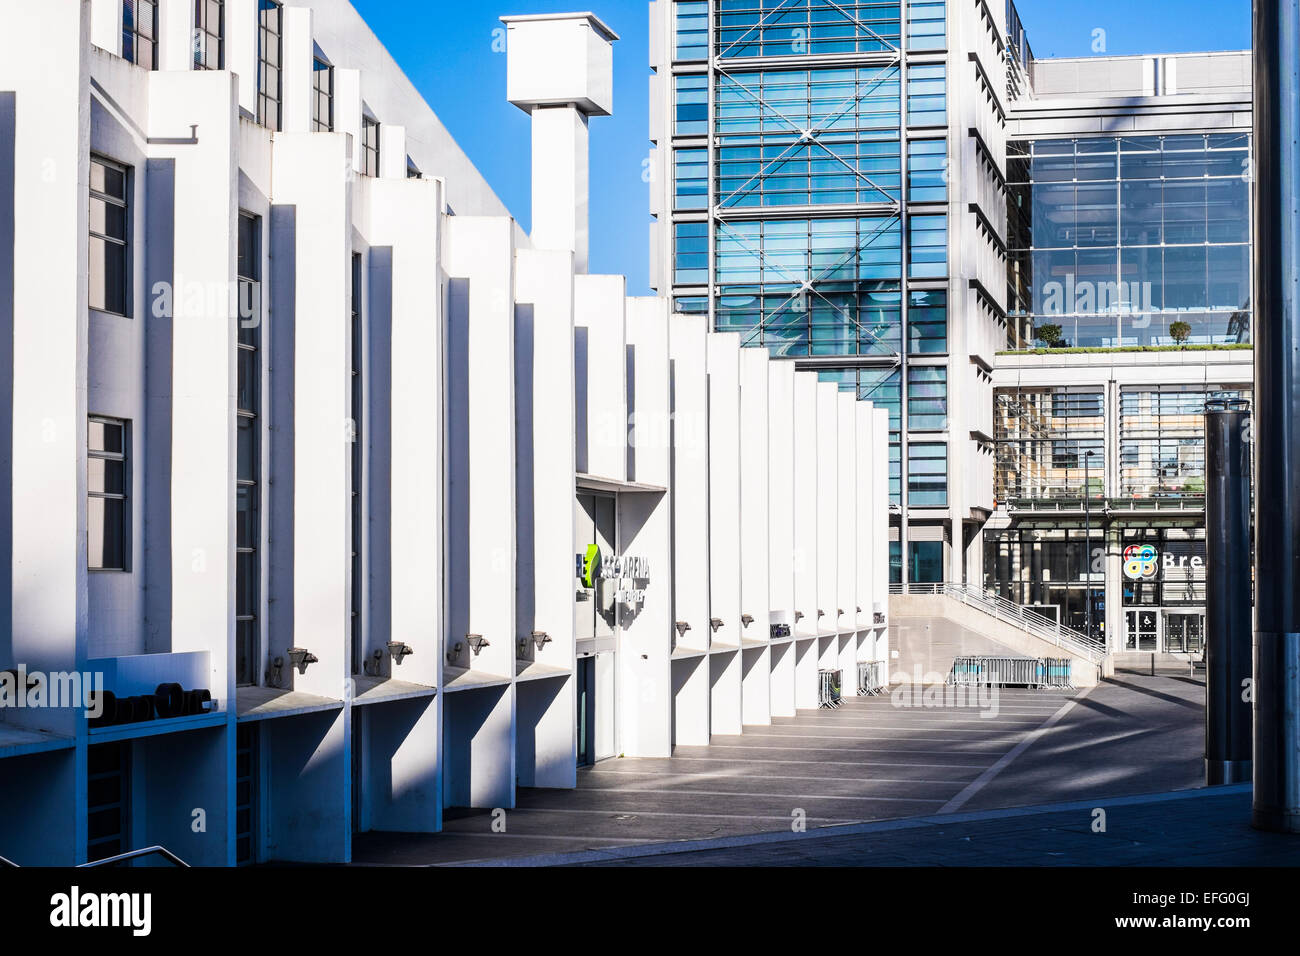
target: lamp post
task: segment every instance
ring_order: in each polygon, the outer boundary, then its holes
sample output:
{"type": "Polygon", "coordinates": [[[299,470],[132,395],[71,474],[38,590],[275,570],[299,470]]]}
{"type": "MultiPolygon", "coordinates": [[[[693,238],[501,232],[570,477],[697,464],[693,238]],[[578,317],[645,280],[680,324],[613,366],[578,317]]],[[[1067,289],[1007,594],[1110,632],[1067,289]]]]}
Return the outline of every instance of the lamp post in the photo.
{"type": "Polygon", "coordinates": [[[1300,404],[1300,292],[1295,281],[1297,255],[1300,251],[1300,196],[1295,172],[1300,166],[1300,82],[1295,65],[1300,56],[1300,0],[1256,0],[1254,7],[1255,225],[1255,353],[1256,413],[1253,434],[1256,457],[1256,615],[1253,669],[1254,744],[1253,751],[1253,825],[1261,829],[1300,834],[1300,599],[1300,557],[1295,546],[1300,537],[1300,404]]]}

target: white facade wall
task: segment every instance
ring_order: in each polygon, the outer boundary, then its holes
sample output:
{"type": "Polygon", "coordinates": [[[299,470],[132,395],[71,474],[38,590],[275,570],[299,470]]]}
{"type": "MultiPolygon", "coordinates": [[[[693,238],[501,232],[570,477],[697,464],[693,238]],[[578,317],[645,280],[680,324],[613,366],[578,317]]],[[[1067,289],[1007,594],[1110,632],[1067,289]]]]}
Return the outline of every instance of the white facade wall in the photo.
{"type": "MultiPolygon", "coordinates": [[[[886,428],[863,429],[869,407],[672,309],[665,298],[628,298],[623,277],[582,275],[575,249],[535,249],[458,153],[446,161],[451,142],[345,3],[290,3],[286,18],[286,132],[265,130],[250,119],[253,0],[229,3],[228,72],[191,72],[189,56],[167,48],[154,74],[91,44],[106,29],[102,1],[18,14],[21,41],[0,36],[0,134],[0,197],[14,196],[12,238],[0,220],[0,312],[13,329],[12,402],[3,418],[11,440],[4,602],[12,625],[0,645],[0,669],[95,670],[120,698],[173,681],[212,692],[205,713],[90,728],[80,709],[0,711],[0,855],[25,863],[78,863],[87,858],[87,747],[120,743],[131,762],[125,848],[161,843],[196,865],[231,865],[243,859],[348,862],[354,830],[439,831],[444,807],[512,808],[517,785],[572,789],[577,781],[576,493],[615,496],[620,556],[641,561],[619,581],[614,642],[595,667],[598,750],[653,757],[817,705],[817,669],[825,652],[845,670],[866,651],[855,607],[884,590],[861,569],[886,567],[884,498],[863,500],[860,472],[887,462],[886,428]],[[260,281],[259,520],[250,532],[236,503],[239,362],[229,291],[237,285],[239,215],[256,216],[260,281]],[[133,564],[128,572],[87,572],[87,414],[129,419],[133,564]],[[132,303],[128,317],[91,314],[87,307],[88,160],[92,151],[130,167],[132,303]],[[237,686],[236,549],[252,533],[261,561],[252,685],[237,686]],[[326,49],[337,68],[336,132],[308,132],[298,98],[312,43],[326,49]],[[362,103],[382,120],[385,158],[377,179],[355,175],[362,103]],[[249,748],[251,805],[240,804],[237,751],[249,748]],[[207,830],[195,834],[175,806],[206,808],[207,830]],[[428,178],[406,179],[405,150],[428,178]],[[32,37],[53,72],[30,64],[32,37]],[[248,835],[236,828],[242,809],[256,822],[248,835]]],[[[164,48],[187,33],[182,4],[168,3],[164,48]]]]}

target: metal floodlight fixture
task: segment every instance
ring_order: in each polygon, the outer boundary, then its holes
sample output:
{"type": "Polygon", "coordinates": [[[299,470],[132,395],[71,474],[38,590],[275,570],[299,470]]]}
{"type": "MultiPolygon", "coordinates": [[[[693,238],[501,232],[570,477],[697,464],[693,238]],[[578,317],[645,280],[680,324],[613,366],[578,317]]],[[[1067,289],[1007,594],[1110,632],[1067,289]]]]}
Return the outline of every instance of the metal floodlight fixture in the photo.
{"type": "Polygon", "coordinates": [[[292,666],[298,670],[299,674],[305,674],[308,666],[318,662],[318,658],[308,650],[303,648],[291,648],[287,653],[292,666]]]}
{"type": "Polygon", "coordinates": [[[548,633],[543,631],[533,631],[531,637],[537,650],[541,651],[547,643],[551,643],[552,640],[548,633]]]}
{"type": "Polygon", "coordinates": [[[825,614],[824,610],[820,609],[818,609],[817,614],[818,619],[819,619],[825,616],[825,614]]]}
{"type": "Polygon", "coordinates": [[[473,653],[476,657],[481,653],[482,649],[492,645],[481,634],[466,634],[466,641],[469,645],[473,653]]]}
{"type": "Polygon", "coordinates": [[[843,608],[838,608],[837,611],[838,616],[843,616],[845,612],[843,608]]]}
{"type": "Polygon", "coordinates": [[[747,628],[755,621],[752,615],[746,613],[741,615],[742,624],[747,628]]]}
{"type": "Polygon", "coordinates": [[[794,618],[796,622],[797,622],[805,617],[804,612],[796,610],[794,614],[794,618]]]}
{"type": "Polygon", "coordinates": [[[679,621],[674,624],[679,637],[684,637],[685,633],[691,629],[691,625],[684,621],[679,621]]]}
{"type": "Polygon", "coordinates": [[[711,630],[716,633],[721,628],[725,625],[721,618],[713,617],[710,621],[711,630]]]}
{"type": "Polygon", "coordinates": [[[404,642],[398,641],[390,641],[387,645],[388,650],[396,665],[400,666],[405,657],[412,655],[414,652],[412,648],[404,642]]]}
{"type": "Polygon", "coordinates": [[[861,614],[863,610],[861,606],[857,606],[856,609],[856,613],[861,614]]]}

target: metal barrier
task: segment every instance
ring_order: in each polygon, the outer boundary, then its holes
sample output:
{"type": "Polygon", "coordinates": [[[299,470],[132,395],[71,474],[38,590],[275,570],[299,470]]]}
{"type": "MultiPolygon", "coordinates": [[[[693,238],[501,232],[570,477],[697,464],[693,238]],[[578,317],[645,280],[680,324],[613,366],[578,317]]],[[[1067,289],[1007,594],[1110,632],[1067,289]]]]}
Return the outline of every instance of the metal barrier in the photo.
{"type": "Polygon", "coordinates": [[[819,709],[835,709],[840,707],[842,699],[842,670],[819,670],[819,709]]]}
{"type": "Polygon", "coordinates": [[[890,594],[946,596],[990,615],[996,619],[1012,625],[1034,636],[1052,643],[1095,664],[1101,664],[1108,654],[1104,641],[1064,626],[1052,619],[1007,600],[994,592],[970,585],[947,583],[928,584],[890,585],[890,594]]]}
{"type": "Polygon", "coordinates": [[[1055,688],[1072,688],[1071,671],[1071,660],[1063,658],[957,657],[948,679],[948,684],[960,686],[1020,686],[1040,689],[1055,688]]]}
{"type": "Polygon", "coordinates": [[[884,661],[872,661],[870,662],[859,662],[857,666],[858,674],[858,688],[857,692],[859,696],[879,696],[885,693],[884,679],[884,661]]]}

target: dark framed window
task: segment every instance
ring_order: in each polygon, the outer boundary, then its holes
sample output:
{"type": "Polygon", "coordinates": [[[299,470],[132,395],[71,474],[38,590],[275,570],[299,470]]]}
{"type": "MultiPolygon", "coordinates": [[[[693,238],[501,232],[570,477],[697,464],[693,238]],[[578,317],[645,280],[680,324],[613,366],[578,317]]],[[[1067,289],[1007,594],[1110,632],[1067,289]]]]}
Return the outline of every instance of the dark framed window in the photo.
{"type": "Polygon", "coordinates": [[[329,132],[334,130],[334,66],[317,57],[313,64],[313,132],[329,132]]]}
{"type": "Polygon", "coordinates": [[[909,353],[914,354],[946,354],[948,350],[947,339],[947,292],[942,290],[911,291],[908,318],[908,331],[909,353]]]}
{"type": "Polygon", "coordinates": [[[945,443],[917,443],[908,445],[908,501],[910,507],[946,507],[948,503],[948,449],[945,443]]]}
{"type": "Polygon", "coordinates": [[[195,0],[194,64],[196,69],[221,71],[225,68],[224,30],[225,0],[195,0]]]}
{"type": "Polygon", "coordinates": [[[947,368],[940,366],[911,366],[908,371],[908,429],[942,431],[948,427],[948,405],[947,368]]]}
{"type": "Polygon", "coordinates": [[[236,553],[236,682],[242,686],[257,684],[259,675],[261,570],[261,326],[260,321],[261,219],[241,213],[238,234],[238,272],[240,311],[237,345],[238,384],[237,391],[237,461],[235,490],[237,515],[236,553]]]}
{"type": "Polygon", "coordinates": [[[256,834],[259,754],[258,723],[238,724],[236,752],[236,862],[238,866],[250,865],[256,861],[257,849],[256,834]]]}
{"type": "Polygon", "coordinates": [[[379,177],[380,159],[380,124],[377,120],[363,116],[362,123],[362,156],[361,171],[364,176],[379,177]]]}
{"type": "Polygon", "coordinates": [[[130,174],[129,168],[92,155],[90,163],[89,240],[89,305],[91,309],[127,316],[130,290],[129,196],[130,174]]]}
{"type": "Polygon", "coordinates": [[[124,59],[150,70],[158,70],[158,0],[123,0],[122,53],[124,59]]]}
{"type": "Polygon", "coordinates": [[[95,571],[130,571],[130,514],[129,423],[123,420],[92,416],[88,420],[87,459],[87,553],[89,569],[95,571]]]}
{"type": "Polygon", "coordinates": [[[258,62],[258,122],[275,132],[281,130],[282,77],[281,70],[283,47],[283,6],[278,0],[259,0],[258,62]]]}
{"type": "Polygon", "coordinates": [[[131,849],[128,844],[130,812],[130,744],[125,742],[111,742],[90,746],[87,751],[87,861],[94,862],[118,855],[131,849]]]}

